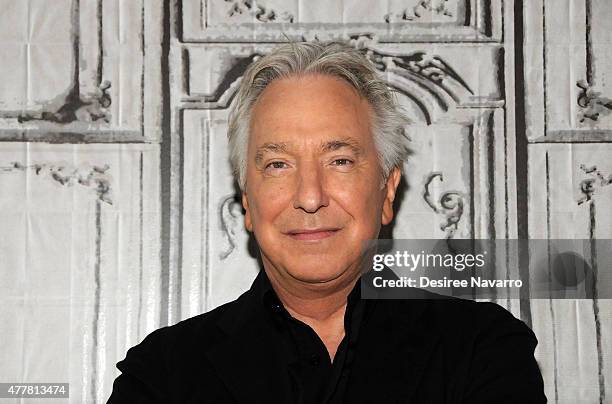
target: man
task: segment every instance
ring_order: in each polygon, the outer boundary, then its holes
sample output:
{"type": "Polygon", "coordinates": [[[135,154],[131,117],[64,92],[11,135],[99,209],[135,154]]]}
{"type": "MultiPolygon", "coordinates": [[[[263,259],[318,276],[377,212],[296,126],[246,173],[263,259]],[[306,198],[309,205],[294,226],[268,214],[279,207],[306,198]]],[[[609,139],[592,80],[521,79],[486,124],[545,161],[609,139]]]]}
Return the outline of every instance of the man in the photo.
{"type": "Polygon", "coordinates": [[[230,157],[242,192],[246,228],[255,234],[264,268],[246,293],[234,301],[212,311],[151,333],[142,343],[130,349],[125,359],[117,364],[122,373],[115,381],[110,403],[343,403],[545,403],[541,375],[532,353],[538,340],[524,324],[496,304],[457,300],[360,300],[360,266],[362,241],[377,239],[381,226],[392,222],[393,204],[407,150],[403,129],[407,122],[387,87],[361,52],[341,43],[284,44],[249,67],[243,78],[230,115],[229,136],[230,157]]]}

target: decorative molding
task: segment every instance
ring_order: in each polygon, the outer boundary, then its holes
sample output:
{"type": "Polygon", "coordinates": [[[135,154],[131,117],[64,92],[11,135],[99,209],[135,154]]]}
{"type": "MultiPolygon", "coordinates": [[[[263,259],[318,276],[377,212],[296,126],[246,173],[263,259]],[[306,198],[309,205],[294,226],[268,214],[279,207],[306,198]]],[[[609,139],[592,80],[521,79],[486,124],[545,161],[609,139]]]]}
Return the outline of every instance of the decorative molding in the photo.
{"type": "Polygon", "coordinates": [[[593,91],[594,86],[581,79],[576,84],[581,90],[577,99],[577,104],[582,110],[579,114],[579,121],[582,123],[589,119],[590,121],[597,122],[601,116],[604,116],[612,113],[612,99],[604,97],[601,97],[601,93],[593,91]]]}
{"type": "Polygon", "coordinates": [[[578,205],[592,201],[596,188],[602,188],[612,184],[612,173],[606,178],[597,167],[596,165],[591,166],[587,166],[584,164],[580,164],[579,169],[590,177],[583,179],[580,183],[580,192],[582,193],[582,197],[577,202],[578,205]]]}
{"type": "Polygon", "coordinates": [[[100,120],[109,123],[109,114],[107,109],[111,104],[111,98],[108,90],[111,86],[110,81],[104,81],[93,94],[83,95],[78,93],[78,88],[74,85],[65,95],[61,95],[54,100],[47,103],[46,107],[37,112],[26,112],[19,115],[17,119],[19,123],[36,120],[65,124],[77,121],[84,122],[94,122],[100,120]]]}
{"type": "MultiPolygon", "coordinates": [[[[0,139],[10,141],[36,141],[56,143],[108,143],[160,141],[163,115],[161,111],[163,93],[162,51],[165,26],[163,22],[164,2],[138,1],[130,2],[124,7],[112,7],[102,0],[72,0],[60,6],[70,10],[69,25],[61,29],[70,32],[66,58],[62,60],[61,70],[69,74],[58,90],[44,97],[38,95],[30,100],[7,106],[0,113],[0,139]],[[118,20],[126,37],[122,39],[115,38],[118,20]],[[125,83],[120,83],[122,76],[131,78],[125,83]],[[121,41],[121,51],[115,46],[120,44],[114,41],[121,41]],[[128,54],[129,58],[121,57],[128,54]]],[[[43,12],[48,4],[32,2],[33,12],[43,12]]],[[[43,67],[42,63],[37,69],[30,69],[34,75],[29,79],[34,82],[43,67]]],[[[25,69],[29,66],[17,63],[18,67],[25,69]]]]}
{"type": "Polygon", "coordinates": [[[294,23],[295,17],[291,14],[284,11],[280,13],[269,7],[260,4],[254,0],[242,0],[238,1],[228,0],[223,0],[228,3],[232,3],[228,12],[228,17],[232,17],[246,13],[247,13],[257,20],[264,23],[271,22],[275,22],[294,23]]]}
{"type": "MultiPolygon", "coordinates": [[[[241,79],[249,65],[264,55],[256,52],[248,56],[236,58],[233,63],[232,67],[226,72],[223,78],[212,94],[197,97],[207,103],[211,103],[215,104],[215,108],[219,108],[223,109],[228,108],[238,88],[241,79]]],[[[190,73],[187,68],[184,74],[188,76],[190,73]]]]}
{"type": "MultiPolygon", "coordinates": [[[[403,55],[398,55],[374,49],[375,39],[367,34],[351,36],[350,43],[362,52],[387,79],[389,86],[411,99],[423,115],[425,123],[432,124],[434,115],[434,109],[444,112],[448,111],[453,104],[458,104],[470,97],[474,96],[474,91],[454,68],[448,62],[438,55],[431,55],[424,51],[418,51],[403,55]]],[[[225,109],[229,107],[244,73],[248,66],[262,56],[262,53],[254,53],[247,56],[232,59],[232,65],[227,71],[211,94],[195,94],[184,98],[182,102],[191,103],[185,108],[225,109]]],[[[185,67],[183,75],[189,75],[189,69],[185,67]]]]}
{"type": "Polygon", "coordinates": [[[103,63],[103,18],[102,9],[98,7],[95,13],[88,14],[84,8],[89,8],[90,4],[81,5],[81,0],[73,0],[70,6],[71,22],[70,37],[72,52],[72,57],[70,61],[72,73],[71,82],[67,91],[51,100],[42,102],[43,108],[39,111],[25,111],[17,115],[17,122],[22,123],[35,120],[63,124],[67,124],[80,121],[87,122],[102,120],[108,123],[108,117],[106,109],[111,103],[111,98],[107,91],[110,87],[110,81],[102,81],[103,63]],[[93,40],[99,49],[93,60],[86,60],[85,54],[81,48],[82,40],[93,40]],[[83,29],[81,18],[90,15],[91,20],[86,22],[93,25],[87,27],[87,31],[83,29]],[[91,94],[84,94],[80,89],[85,86],[95,89],[91,94]],[[86,66],[93,62],[96,66],[86,66]]]}
{"type": "Polygon", "coordinates": [[[612,96],[607,78],[612,71],[607,61],[605,44],[608,31],[606,16],[612,12],[612,2],[584,0],[575,2],[568,0],[551,1],[547,0],[525,1],[522,12],[524,21],[531,21],[525,27],[524,42],[530,44],[530,52],[525,53],[526,78],[539,78],[535,80],[525,80],[524,100],[529,107],[525,109],[526,135],[529,143],[608,142],[612,137],[612,96]],[[560,78],[568,78],[571,88],[559,83],[560,78]]]}
{"type": "MultiPolygon", "coordinates": [[[[410,81],[414,81],[426,87],[427,92],[433,96],[444,111],[448,110],[449,104],[445,99],[444,94],[448,96],[456,103],[460,103],[460,95],[452,87],[464,88],[470,95],[474,95],[473,91],[469,86],[451,66],[439,56],[433,55],[429,55],[423,51],[415,52],[404,56],[400,56],[382,52],[368,48],[366,55],[373,63],[380,72],[390,72],[410,81]]],[[[402,88],[397,89],[406,95],[406,89],[402,88]]]]}
{"type": "Polygon", "coordinates": [[[433,14],[438,16],[453,17],[452,12],[447,8],[448,0],[420,0],[415,6],[406,8],[399,13],[389,13],[384,16],[385,23],[391,23],[405,21],[413,21],[421,19],[425,14],[433,14]]]}
{"type": "Polygon", "coordinates": [[[358,32],[370,32],[385,43],[424,42],[502,42],[502,28],[503,0],[413,0],[406,2],[395,2],[393,8],[368,8],[356,7],[354,11],[349,3],[332,4],[327,0],[308,0],[304,6],[318,10],[314,13],[299,14],[297,0],[291,2],[244,0],[181,0],[182,31],[178,41],[190,43],[234,43],[302,41],[309,40],[316,33],[319,37],[334,40],[343,40],[349,35],[358,32]],[[329,7],[329,11],[322,22],[313,20],[313,14],[322,13],[329,7]],[[367,23],[360,13],[368,13],[367,23]],[[436,25],[436,30],[432,30],[432,23],[436,25]],[[248,14],[253,19],[243,17],[248,14]],[[208,9],[215,9],[213,14],[208,9]]]}
{"type": "Polygon", "coordinates": [[[102,166],[90,165],[86,165],[79,167],[70,167],[60,164],[52,164],[46,163],[26,165],[17,162],[13,162],[8,166],[0,166],[0,173],[21,172],[31,171],[38,176],[44,176],[63,186],[71,187],[76,184],[95,190],[98,202],[104,202],[112,206],[110,178],[107,173],[110,167],[107,165],[102,166]]]}
{"type": "Polygon", "coordinates": [[[430,192],[430,186],[434,179],[438,178],[443,183],[443,174],[439,172],[432,172],[426,179],[424,186],[423,197],[424,200],[427,204],[437,214],[444,216],[445,220],[441,223],[440,228],[441,230],[446,232],[446,238],[451,238],[458,227],[458,224],[462,217],[464,209],[464,198],[463,194],[457,191],[447,191],[441,194],[437,201],[435,201],[430,192]]]}

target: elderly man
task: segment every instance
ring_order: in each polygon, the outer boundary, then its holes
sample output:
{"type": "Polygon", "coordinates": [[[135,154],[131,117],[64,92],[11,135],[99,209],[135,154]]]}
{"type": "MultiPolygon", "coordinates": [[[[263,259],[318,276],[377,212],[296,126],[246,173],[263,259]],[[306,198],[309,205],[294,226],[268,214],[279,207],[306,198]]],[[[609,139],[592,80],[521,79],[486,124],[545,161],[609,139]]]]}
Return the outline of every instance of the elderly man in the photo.
{"type": "Polygon", "coordinates": [[[212,311],[153,332],[117,365],[123,373],[116,379],[110,403],[480,403],[545,403],[541,374],[532,354],[537,341],[531,330],[498,305],[459,300],[361,300],[360,289],[362,241],[377,239],[381,226],[392,222],[393,204],[407,150],[403,129],[407,122],[386,85],[366,58],[348,45],[333,43],[286,43],[250,66],[244,75],[230,115],[229,136],[230,157],[241,189],[247,230],[253,232],[259,246],[264,270],[260,272],[250,289],[236,300],[212,311]]]}

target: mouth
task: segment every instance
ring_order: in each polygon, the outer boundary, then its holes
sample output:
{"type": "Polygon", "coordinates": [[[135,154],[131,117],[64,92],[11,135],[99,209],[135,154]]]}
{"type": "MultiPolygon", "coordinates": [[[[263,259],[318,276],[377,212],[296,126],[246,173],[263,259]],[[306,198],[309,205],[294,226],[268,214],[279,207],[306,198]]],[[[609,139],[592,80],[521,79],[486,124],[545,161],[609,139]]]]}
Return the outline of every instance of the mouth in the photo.
{"type": "Polygon", "coordinates": [[[304,241],[316,241],[328,238],[336,234],[341,228],[318,228],[316,229],[294,229],[284,233],[295,240],[304,241]]]}

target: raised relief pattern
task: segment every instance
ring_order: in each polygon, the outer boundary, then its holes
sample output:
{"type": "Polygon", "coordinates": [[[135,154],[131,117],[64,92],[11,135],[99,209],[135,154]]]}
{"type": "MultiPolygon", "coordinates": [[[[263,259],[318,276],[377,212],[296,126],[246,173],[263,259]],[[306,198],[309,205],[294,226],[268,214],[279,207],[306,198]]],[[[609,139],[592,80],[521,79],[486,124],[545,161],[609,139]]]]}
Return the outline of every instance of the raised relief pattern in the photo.
{"type": "MultiPolygon", "coordinates": [[[[422,114],[424,122],[430,125],[434,120],[435,111],[447,112],[452,105],[460,103],[467,98],[474,95],[472,88],[450,64],[438,55],[431,55],[424,51],[419,51],[404,55],[397,55],[385,52],[374,48],[375,42],[369,35],[361,35],[351,37],[351,43],[357,48],[362,50],[366,56],[381,73],[388,73],[392,77],[388,84],[393,88],[413,101],[422,114]]],[[[262,55],[257,53],[242,57],[233,57],[231,61],[232,65],[223,75],[210,95],[203,95],[196,99],[190,99],[189,102],[203,102],[207,108],[227,108],[234,96],[244,72],[248,66],[262,55]]]]}
{"type": "Polygon", "coordinates": [[[42,121],[60,124],[69,124],[75,122],[93,122],[100,121],[108,123],[110,118],[107,108],[111,105],[111,98],[109,91],[111,84],[109,80],[103,80],[103,36],[102,32],[103,16],[102,4],[100,1],[90,22],[96,25],[88,27],[82,20],[84,16],[82,8],[91,4],[81,4],[81,0],[72,0],[70,7],[70,17],[71,21],[70,34],[72,53],[71,67],[72,73],[70,85],[65,92],[50,100],[41,102],[41,109],[25,111],[17,115],[17,122],[22,123],[29,121],[42,121]],[[99,49],[95,57],[95,74],[85,80],[82,74],[88,71],[90,75],[94,70],[88,65],[91,61],[85,60],[86,52],[82,49],[83,41],[94,40],[99,49]],[[84,81],[89,89],[84,91],[84,81]]]}
{"type": "Polygon", "coordinates": [[[443,174],[439,172],[432,172],[426,179],[423,191],[423,199],[434,212],[444,217],[444,221],[440,224],[440,229],[446,233],[446,238],[452,238],[458,227],[458,224],[462,217],[464,210],[464,198],[461,192],[455,191],[447,191],[442,193],[436,201],[430,190],[433,181],[436,179],[443,183],[443,174]]]}
{"type": "Polygon", "coordinates": [[[404,9],[398,13],[389,13],[385,14],[384,19],[386,23],[420,20],[426,16],[435,15],[439,17],[444,17],[453,18],[454,16],[452,12],[448,7],[448,0],[421,0],[415,5],[404,9]]]}
{"type": "Polygon", "coordinates": [[[45,163],[25,165],[18,162],[13,162],[6,166],[0,166],[0,173],[23,172],[29,171],[38,176],[48,178],[62,186],[69,187],[74,186],[75,184],[95,190],[98,201],[112,205],[110,177],[107,172],[111,168],[107,165],[102,166],[92,165],[84,165],[77,167],[72,167],[62,164],[55,164],[45,163]]]}
{"type": "Polygon", "coordinates": [[[593,86],[585,81],[581,80],[577,82],[577,86],[581,89],[577,99],[577,103],[581,110],[579,113],[579,120],[582,124],[587,120],[593,122],[597,122],[601,116],[604,116],[612,113],[612,99],[601,96],[601,93],[593,91],[593,86]]]}
{"type": "Polygon", "coordinates": [[[598,169],[596,165],[591,166],[587,166],[584,164],[580,164],[579,169],[588,176],[580,182],[580,191],[582,195],[577,202],[580,205],[586,202],[590,202],[593,198],[596,189],[608,186],[612,184],[612,174],[608,175],[607,177],[598,169]]]}
{"type": "Polygon", "coordinates": [[[474,93],[468,85],[449,64],[439,57],[434,55],[429,55],[424,52],[417,52],[404,56],[397,56],[376,51],[370,50],[367,54],[368,57],[381,72],[390,71],[408,78],[418,78],[431,83],[450,96],[455,102],[459,102],[459,96],[451,87],[447,81],[453,81],[473,95],[474,93]]]}
{"type": "Polygon", "coordinates": [[[54,100],[47,102],[41,111],[21,113],[18,117],[18,122],[22,123],[27,121],[38,120],[63,124],[69,123],[77,121],[84,122],[94,122],[100,120],[109,123],[110,116],[107,109],[111,104],[111,98],[108,91],[111,86],[110,82],[104,81],[93,94],[79,94],[77,86],[73,87],[65,95],[61,95],[54,100]]]}
{"type": "Polygon", "coordinates": [[[242,0],[238,1],[230,0],[223,0],[227,3],[231,3],[227,14],[229,18],[236,16],[246,14],[251,16],[257,21],[266,23],[269,22],[273,22],[294,23],[295,17],[291,14],[284,11],[279,13],[279,12],[254,0],[242,0]]]}

